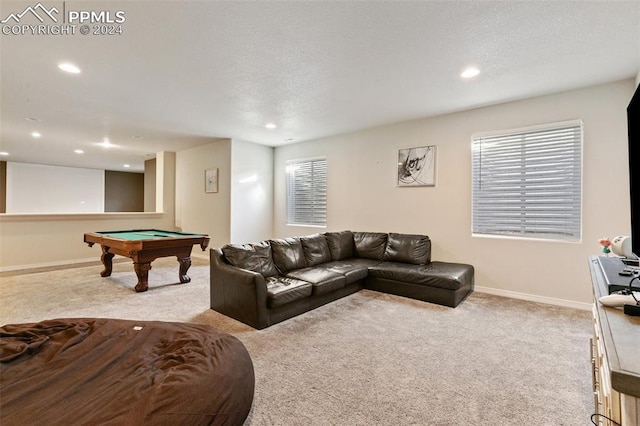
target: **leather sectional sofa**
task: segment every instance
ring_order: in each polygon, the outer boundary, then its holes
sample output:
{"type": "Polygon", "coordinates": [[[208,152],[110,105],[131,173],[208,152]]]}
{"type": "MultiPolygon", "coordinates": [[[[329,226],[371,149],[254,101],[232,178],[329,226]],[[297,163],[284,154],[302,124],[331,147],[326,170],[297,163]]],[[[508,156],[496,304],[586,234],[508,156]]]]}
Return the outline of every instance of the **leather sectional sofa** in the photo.
{"type": "Polygon", "coordinates": [[[210,307],[214,310],[258,329],[262,329],[365,288],[448,306],[454,308],[474,290],[474,269],[472,265],[431,261],[431,242],[428,236],[404,234],[342,231],[272,240],[251,244],[232,244],[210,250],[210,307]]]}

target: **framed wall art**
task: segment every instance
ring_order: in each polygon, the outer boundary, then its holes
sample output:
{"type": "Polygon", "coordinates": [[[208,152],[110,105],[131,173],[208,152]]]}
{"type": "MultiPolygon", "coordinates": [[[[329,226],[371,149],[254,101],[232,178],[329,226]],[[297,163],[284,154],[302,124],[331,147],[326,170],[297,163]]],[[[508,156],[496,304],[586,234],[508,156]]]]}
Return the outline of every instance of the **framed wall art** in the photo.
{"type": "Polygon", "coordinates": [[[436,147],[435,145],[428,146],[398,149],[398,164],[397,186],[401,187],[424,186],[435,186],[436,147]]]}
{"type": "Polygon", "coordinates": [[[211,169],[205,170],[205,193],[218,193],[218,168],[214,168],[216,169],[211,169]]]}

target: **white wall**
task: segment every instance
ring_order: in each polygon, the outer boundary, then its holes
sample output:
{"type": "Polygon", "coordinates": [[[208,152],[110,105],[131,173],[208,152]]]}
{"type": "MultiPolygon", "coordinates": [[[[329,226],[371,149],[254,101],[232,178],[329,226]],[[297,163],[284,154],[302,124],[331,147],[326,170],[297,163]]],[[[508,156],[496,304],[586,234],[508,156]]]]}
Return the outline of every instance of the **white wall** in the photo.
{"type": "Polygon", "coordinates": [[[100,259],[101,251],[99,246],[88,247],[83,241],[84,233],[110,230],[151,228],[173,230],[175,221],[174,211],[175,199],[175,160],[171,161],[174,153],[158,153],[164,160],[157,172],[165,174],[157,177],[158,184],[157,191],[162,193],[162,205],[171,207],[164,212],[132,213],[94,213],[72,214],[0,214],[0,271],[19,269],[30,267],[48,266],[100,259]]]}
{"type": "Polygon", "coordinates": [[[273,237],[273,148],[237,140],[233,140],[231,155],[231,219],[230,242],[241,243],[261,241],[273,237]]]}
{"type": "Polygon", "coordinates": [[[208,234],[211,239],[209,247],[219,247],[229,242],[230,234],[230,207],[231,187],[230,183],[231,169],[231,139],[217,139],[208,144],[185,150],[176,153],[176,202],[175,206],[176,226],[184,232],[195,232],[208,234]],[[219,168],[217,193],[204,193],[204,180],[205,170],[219,168]]]}
{"type": "Polygon", "coordinates": [[[324,156],[328,159],[328,230],[358,230],[392,232],[423,233],[432,238],[434,260],[470,263],[476,267],[476,285],[504,293],[527,294],[538,300],[591,302],[591,288],[586,256],[599,253],[598,237],[628,235],[630,227],[628,186],[626,108],[635,88],[633,80],[619,82],[431,118],[422,119],[313,141],[276,148],[274,160],[274,235],[278,237],[316,233],[318,228],[286,226],[284,163],[291,159],[324,156]],[[568,120],[579,118],[584,120],[583,237],[581,243],[568,243],[471,237],[471,135],[477,132],[508,129],[568,120]],[[396,188],[398,148],[437,144],[437,183],[436,187],[396,188]]]}
{"type": "Polygon", "coordinates": [[[156,212],[156,160],[154,157],[153,159],[145,160],[144,165],[144,212],[156,212]]]}
{"type": "Polygon", "coordinates": [[[6,213],[53,213],[66,212],[70,213],[91,212],[104,212],[105,184],[104,170],[23,163],[7,162],[6,189],[6,213]]]}
{"type": "Polygon", "coordinates": [[[176,152],[158,152],[156,158],[156,179],[155,183],[156,187],[155,212],[166,212],[175,215],[176,188],[175,186],[177,170],[176,161],[176,152]]]}
{"type": "Polygon", "coordinates": [[[90,249],[83,241],[84,233],[109,230],[150,228],[163,229],[173,229],[173,223],[168,215],[156,213],[89,213],[85,214],[60,214],[0,215],[0,271],[49,266],[100,260],[101,248],[95,245],[90,249]]]}

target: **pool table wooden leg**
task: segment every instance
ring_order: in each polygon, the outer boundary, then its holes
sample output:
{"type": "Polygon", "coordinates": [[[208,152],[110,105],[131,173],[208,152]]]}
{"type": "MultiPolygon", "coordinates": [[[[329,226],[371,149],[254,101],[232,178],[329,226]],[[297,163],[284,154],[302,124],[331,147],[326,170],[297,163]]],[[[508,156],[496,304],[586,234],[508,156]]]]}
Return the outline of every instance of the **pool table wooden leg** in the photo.
{"type": "Polygon", "coordinates": [[[148,290],[148,273],[151,268],[151,262],[142,263],[138,263],[134,262],[134,269],[138,278],[138,282],[135,288],[136,292],[143,292],[148,290]]]}
{"type": "Polygon", "coordinates": [[[111,275],[112,271],[112,260],[114,256],[114,254],[109,252],[109,247],[107,246],[102,246],[102,251],[101,260],[104,266],[104,270],[100,273],[101,277],[107,277],[111,275]]]}
{"type": "Polygon", "coordinates": [[[179,278],[181,283],[188,283],[192,280],[191,279],[187,274],[187,272],[191,265],[191,260],[190,256],[186,256],[188,257],[177,257],[178,260],[180,265],[179,272],[179,278]]]}

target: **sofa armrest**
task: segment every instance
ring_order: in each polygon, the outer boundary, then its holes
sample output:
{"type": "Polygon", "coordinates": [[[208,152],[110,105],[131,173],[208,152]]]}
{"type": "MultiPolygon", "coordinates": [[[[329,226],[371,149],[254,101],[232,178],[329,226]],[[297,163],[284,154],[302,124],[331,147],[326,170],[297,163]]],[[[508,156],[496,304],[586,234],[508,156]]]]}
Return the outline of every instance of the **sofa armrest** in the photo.
{"type": "Polygon", "coordinates": [[[266,328],[269,324],[267,309],[267,290],[264,278],[261,274],[232,266],[225,261],[222,251],[218,248],[211,248],[210,253],[210,308],[259,329],[266,328]]]}

